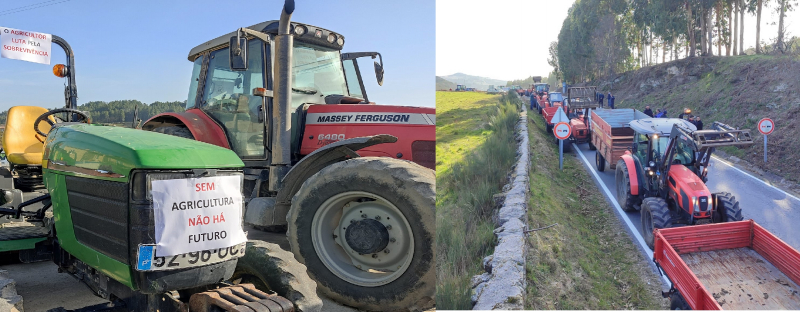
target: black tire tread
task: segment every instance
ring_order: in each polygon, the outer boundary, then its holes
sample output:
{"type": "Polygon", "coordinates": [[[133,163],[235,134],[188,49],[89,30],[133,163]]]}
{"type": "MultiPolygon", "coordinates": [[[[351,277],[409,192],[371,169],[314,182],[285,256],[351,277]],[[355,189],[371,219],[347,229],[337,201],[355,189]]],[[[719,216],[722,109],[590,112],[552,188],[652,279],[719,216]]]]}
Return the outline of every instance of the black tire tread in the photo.
{"type": "MultiPolygon", "coordinates": [[[[299,191],[293,196],[291,208],[287,216],[288,228],[287,235],[293,252],[298,260],[308,266],[310,276],[315,279],[321,292],[332,299],[346,305],[366,310],[397,311],[418,311],[432,307],[435,302],[435,292],[436,276],[434,248],[435,226],[435,173],[431,170],[411,162],[384,157],[361,157],[333,164],[321,170],[304,182],[299,191]],[[429,207],[429,209],[414,209],[419,216],[407,216],[412,227],[418,224],[420,231],[415,231],[415,254],[408,271],[396,280],[388,284],[376,287],[361,287],[339,280],[325,280],[314,271],[321,272],[326,275],[332,275],[319,259],[306,259],[303,253],[303,246],[312,246],[311,241],[302,240],[298,227],[304,222],[311,223],[311,218],[304,220],[302,215],[309,216],[302,206],[304,201],[319,197],[320,190],[333,183],[342,184],[342,178],[370,181],[369,186],[394,185],[391,189],[418,207],[429,207]]],[[[375,194],[381,194],[382,189],[375,189],[375,194]]],[[[356,187],[352,183],[349,187],[356,187]]]]}
{"type": "MultiPolygon", "coordinates": [[[[663,198],[657,197],[643,199],[641,217],[642,225],[642,229],[645,230],[644,222],[646,222],[645,217],[648,210],[652,216],[653,224],[653,229],[669,228],[672,224],[671,219],[671,213],[667,203],[663,198]]],[[[653,233],[642,233],[644,239],[648,246],[652,249],[654,248],[654,238],[653,233]]]]}
{"type": "Polygon", "coordinates": [[[634,204],[635,199],[631,193],[631,187],[628,170],[624,160],[619,160],[617,164],[617,168],[615,174],[618,175],[622,174],[622,185],[617,185],[617,188],[621,187],[625,188],[625,198],[619,198],[619,189],[618,192],[618,202],[623,210],[626,212],[632,212],[636,211],[634,204]]]}
{"type": "Polygon", "coordinates": [[[743,221],[742,211],[739,205],[739,203],[734,196],[727,192],[719,192],[716,197],[718,202],[721,203],[725,213],[723,218],[723,222],[743,221]]]}
{"type": "Polygon", "coordinates": [[[285,297],[293,303],[299,312],[322,311],[323,302],[316,293],[317,283],[308,276],[306,266],[297,261],[292,253],[281,249],[279,245],[257,240],[249,240],[246,247],[245,256],[239,258],[235,272],[231,280],[234,280],[244,275],[251,275],[258,278],[279,295],[285,297]]]}
{"type": "Polygon", "coordinates": [[[193,135],[190,130],[186,127],[182,126],[168,126],[164,127],[160,127],[152,130],[156,132],[175,136],[194,140],[195,139],[193,135]]]}

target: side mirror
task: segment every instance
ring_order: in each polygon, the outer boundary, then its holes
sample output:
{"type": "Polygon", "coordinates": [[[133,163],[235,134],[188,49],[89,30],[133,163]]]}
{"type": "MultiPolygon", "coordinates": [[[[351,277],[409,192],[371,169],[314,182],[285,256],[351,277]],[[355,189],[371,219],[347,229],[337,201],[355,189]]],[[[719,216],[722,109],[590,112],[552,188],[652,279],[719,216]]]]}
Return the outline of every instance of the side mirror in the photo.
{"type": "MultiPolygon", "coordinates": [[[[382,86],[384,78],[384,72],[382,60],[382,56],[378,53],[377,52],[378,60],[380,61],[375,61],[374,64],[375,71],[377,82],[380,86],[382,86]]],[[[375,56],[373,56],[374,60],[375,56]]]]}
{"type": "Polygon", "coordinates": [[[248,42],[246,36],[232,36],[230,39],[229,52],[230,66],[231,70],[236,71],[242,71],[247,70],[247,66],[248,62],[247,57],[247,50],[248,42]]]}

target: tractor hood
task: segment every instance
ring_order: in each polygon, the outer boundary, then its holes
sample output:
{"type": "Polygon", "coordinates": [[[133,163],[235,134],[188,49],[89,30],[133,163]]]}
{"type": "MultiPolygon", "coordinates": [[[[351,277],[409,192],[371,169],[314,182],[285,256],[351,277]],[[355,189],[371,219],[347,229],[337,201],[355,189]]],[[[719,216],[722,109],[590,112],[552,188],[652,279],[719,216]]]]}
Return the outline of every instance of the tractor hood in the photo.
{"type": "Polygon", "coordinates": [[[55,128],[48,136],[45,145],[43,157],[43,166],[49,170],[54,170],[76,175],[90,176],[126,182],[132,169],[196,169],[237,168],[245,166],[238,156],[231,150],[206,143],[154,132],[125,128],[83,124],[74,124],[55,128]]]}

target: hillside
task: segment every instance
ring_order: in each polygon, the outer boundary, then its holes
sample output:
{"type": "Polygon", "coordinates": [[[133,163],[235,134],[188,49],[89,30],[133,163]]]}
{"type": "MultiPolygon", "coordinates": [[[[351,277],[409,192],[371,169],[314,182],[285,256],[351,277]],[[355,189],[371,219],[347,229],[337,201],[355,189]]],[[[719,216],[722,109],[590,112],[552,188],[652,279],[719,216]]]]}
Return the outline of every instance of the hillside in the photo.
{"type": "Polygon", "coordinates": [[[441,77],[437,76],[436,79],[436,90],[439,91],[446,91],[451,89],[455,90],[457,85],[441,77]]]}
{"type": "MultiPolygon", "coordinates": [[[[450,75],[440,77],[455,84],[463,84],[470,88],[475,88],[480,91],[486,91],[490,85],[499,86],[506,86],[507,81],[495,79],[484,77],[474,76],[462,73],[458,73],[450,75]]],[[[438,78],[437,80],[437,90],[438,88],[438,78]]]]}
{"type": "MultiPolygon", "coordinates": [[[[127,122],[129,125],[132,120],[135,108],[139,107],[139,119],[144,121],[155,115],[165,112],[180,112],[185,110],[185,101],[161,102],[156,102],[148,104],[135,100],[119,100],[110,102],[96,101],[88,102],[78,106],[77,110],[88,112],[94,123],[122,123],[127,122]]],[[[0,112],[0,124],[4,125],[6,122],[8,110],[0,112]]]]}
{"type": "Polygon", "coordinates": [[[732,57],[706,57],[690,58],[652,66],[591,82],[605,92],[610,91],[616,96],[616,107],[632,107],[642,110],[645,105],[650,105],[654,112],[658,108],[667,108],[669,116],[676,117],[686,106],[703,119],[706,129],[715,121],[720,121],[734,126],[751,130],[755,143],[747,148],[723,148],[724,152],[749,162],[755,171],[768,171],[795,183],[800,182],[800,131],[800,92],[800,59],[787,56],[752,55],[732,57]],[[767,163],[763,163],[763,136],[756,130],[756,123],[763,117],[773,118],[776,126],[768,141],[769,158],[767,163]]]}

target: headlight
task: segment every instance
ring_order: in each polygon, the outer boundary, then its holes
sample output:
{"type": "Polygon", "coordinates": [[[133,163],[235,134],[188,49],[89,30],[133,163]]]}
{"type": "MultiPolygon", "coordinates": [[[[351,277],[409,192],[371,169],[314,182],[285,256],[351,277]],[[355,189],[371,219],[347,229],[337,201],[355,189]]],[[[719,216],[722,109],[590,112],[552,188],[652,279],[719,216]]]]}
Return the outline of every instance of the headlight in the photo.
{"type": "Polygon", "coordinates": [[[342,46],[344,42],[343,37],[339,37],[337,40],[337,44],[341,46],[341,44],[342,46]]]}
{"type": "Polygon", "coordinates": [[[305,34],[306,32],[306,31],[305,27],[298,25],[296,27],[295,25],[294,31],[296,35],[301,36],[305,34]]]}
{"type": "Polygon", "coordinates": [[[333,34],[328,34],[327,39],[327,40],[329,43],[333,43],[336,39],[336,36],[333,34]]]}
{"type": "Polygon", "coordinates": [[[692,201],[693,209],[694,212],[699,212],[699,207],[698,202],[696,197],[692,197],[692,201]]]}

